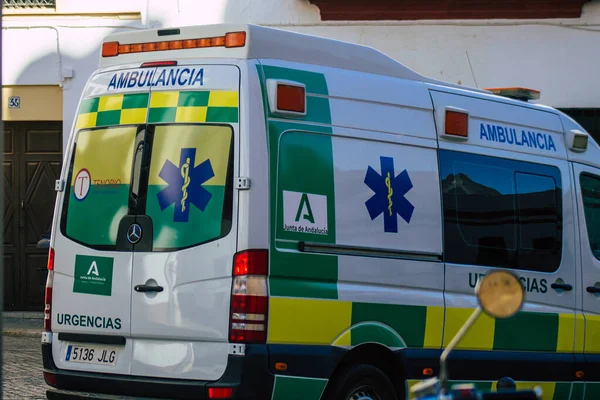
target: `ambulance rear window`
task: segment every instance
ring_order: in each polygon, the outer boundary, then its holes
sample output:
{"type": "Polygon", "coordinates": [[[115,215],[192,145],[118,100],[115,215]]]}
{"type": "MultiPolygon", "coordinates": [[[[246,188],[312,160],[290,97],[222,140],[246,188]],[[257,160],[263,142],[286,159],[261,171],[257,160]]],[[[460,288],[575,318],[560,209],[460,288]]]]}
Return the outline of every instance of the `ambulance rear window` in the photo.
{"type": "Polygon", "coordinates": [[[152,142],[151,158],[147,190],[145,214],[152,219],[154,240],[153,248],[156,252],[186,248],[208,242],[226,236],[232,228],[233,129],[229,125],[185,124],[166,124],[155,126],[152,142]]]}
{"type": "Polygon", "coordinates": [[[131,179],[133,152],[137,130],[137,126],[117,126],[108,128],[79,130],[75,140],[74,153],[68,177],[68,183],[65,190],[62,226],[63,234],[80,243],[99,248],[112,248],[116,243],[118,226],[121,219],[128,211],[129,189],[131,179]]]}
{"type": "Polygon", "coordinates": [[[583,173],[580,177],[580,182],[584,207],[586,224],[590,246],[595,257],[600,260],[600,178],[591,174],[583,173]]]}
{"type": "Polygon", "coordinates": [[[193,124],[171,124],[128,126],[80,130],[77,134],[63,207],[62,230],[64,235],[79,243],[101,250],[116,250],[121,220],[125,215],[145,215],[151,218],[153,235],[152,247],[153,251],[170,251],[198,245],[224,237],[230,232],[232,225],[233,128],[229,125],[193,124]]]}

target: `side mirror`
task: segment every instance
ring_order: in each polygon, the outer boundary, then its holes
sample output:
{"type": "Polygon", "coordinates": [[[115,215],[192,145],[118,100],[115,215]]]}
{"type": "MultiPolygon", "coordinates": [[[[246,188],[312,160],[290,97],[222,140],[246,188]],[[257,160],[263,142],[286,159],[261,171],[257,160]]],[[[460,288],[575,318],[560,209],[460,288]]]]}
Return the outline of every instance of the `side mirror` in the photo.
{"type": "Polygon", "coordinates": [[[50,247],[50,240],[46,238],[41,238],[37,243],[37,248],[44,248],[46,249],[50,247]]]}

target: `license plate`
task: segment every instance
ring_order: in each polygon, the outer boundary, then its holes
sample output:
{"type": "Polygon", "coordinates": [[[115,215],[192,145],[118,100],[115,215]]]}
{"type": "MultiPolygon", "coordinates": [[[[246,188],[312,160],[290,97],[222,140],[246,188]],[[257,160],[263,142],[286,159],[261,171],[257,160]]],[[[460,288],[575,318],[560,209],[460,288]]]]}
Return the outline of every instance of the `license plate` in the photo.
{"type": "Polygon", "coordinates": [[[70,362],[74,362],[90,364],[105,365],[109,365],[113,366],[116,365],[119,349],[115,347],[82,345],[76,345],[68,344],[65,361],[70,362]]]}

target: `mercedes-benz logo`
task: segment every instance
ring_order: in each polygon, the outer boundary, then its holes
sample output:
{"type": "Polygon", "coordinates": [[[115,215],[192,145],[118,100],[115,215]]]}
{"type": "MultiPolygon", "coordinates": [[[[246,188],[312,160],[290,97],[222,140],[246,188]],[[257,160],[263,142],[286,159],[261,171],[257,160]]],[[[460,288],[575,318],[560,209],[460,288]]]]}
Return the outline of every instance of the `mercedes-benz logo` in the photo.
{"type": "Polygon", "coordinates": [[[142,236],[142,229],[140,225],[136,223],[133,224],[129,226],[127,233],[127,239],[131,244],[135,244],[139,242],[141,240],[142,236]]]}

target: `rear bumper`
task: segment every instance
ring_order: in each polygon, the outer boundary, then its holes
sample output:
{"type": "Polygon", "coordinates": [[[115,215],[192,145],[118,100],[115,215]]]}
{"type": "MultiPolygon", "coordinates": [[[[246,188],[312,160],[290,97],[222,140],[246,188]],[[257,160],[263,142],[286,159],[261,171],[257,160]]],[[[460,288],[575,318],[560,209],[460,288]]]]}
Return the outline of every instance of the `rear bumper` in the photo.
{"type": "Polygon", "coordinates": [[[208,399],[208,387],[233,387],[233,399],[271,399],[274,377],[268,367],[268,351],[266,345],[246,345],[245,356],[229,356],[227,367],[222,377],[217,381],[206,381],[184,380],[139,377],[127,375],[119,375],[82,372],[58,369],[53,360],[51,343],[42,343],[43,370],[46,383],[59,390],[48,392],[48,399],[71,399],[78,398],[68,394],[61,394],[60,390],[67,390],[71,391],[137,397],[179,399],[208,399]]]}

